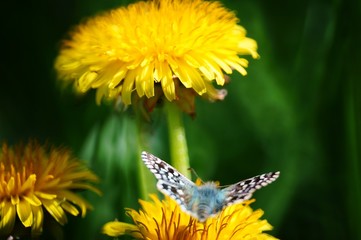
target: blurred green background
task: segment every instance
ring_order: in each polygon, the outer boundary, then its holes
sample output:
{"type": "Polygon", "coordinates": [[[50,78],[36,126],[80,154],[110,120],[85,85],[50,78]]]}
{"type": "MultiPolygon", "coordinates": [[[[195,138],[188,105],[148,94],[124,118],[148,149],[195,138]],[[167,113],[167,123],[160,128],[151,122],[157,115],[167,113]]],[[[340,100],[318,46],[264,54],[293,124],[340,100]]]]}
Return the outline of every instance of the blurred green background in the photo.
{"type": "MultiPolygon", "coordinates": [[[[261,60],[251,60],[246,78],[234,73],[231,77],[231,83],[227,86],[228,94],[225,101],[211,104],[198,99],[196,106],[197,114],[195,119],[184,117],[191,161],[191,165],[204,180],[218,180],[225,185],[268,171],[281,170],[281,177],[277,182],[255,193],[257,201],[251,206],[265,210],[264,217],[275,227],[271,234],[282,239],[361,239],[361,182],[360,178],[361,130],[361,60],[360,54],[361,6],[360,1],[292,1],[230,0],[223,2],[227,7],[236,11],[249,36],[258,41],[261,60]]],[[[84,219],[71,217],[64,229],[65,239],[110,239],[98,233],[105,222],[118,218],[123,221],[129,221],[124,215],[124,207],[138,208],[135,164],[137,150],[134,120],[130,114],[117,111],[110,105],[96,106],[94,93],[76,97],[70,89],[63,90],[56,81],[53,65],[60,43],[70,28],[86,18],[102,11],[126,4],[131,1],[111,0],[97,1],[93,0],[51,1],[39,0],[35,1],[9,1],[2,3],[1,24],[1,34],[2,60],[0,66],[0,139],[13,143],[32,138],[71,148],[76,156],[86,161],[102,180],[99,186],[104,193],[102,197],[92,194],[86,195],[95,207],[84,219]]],[[[165,160],[169,159],[168,140],[165,118],[161,111],[156,111],[153,116],[153,131],[151,142],[153,153],[165,160]]]]}

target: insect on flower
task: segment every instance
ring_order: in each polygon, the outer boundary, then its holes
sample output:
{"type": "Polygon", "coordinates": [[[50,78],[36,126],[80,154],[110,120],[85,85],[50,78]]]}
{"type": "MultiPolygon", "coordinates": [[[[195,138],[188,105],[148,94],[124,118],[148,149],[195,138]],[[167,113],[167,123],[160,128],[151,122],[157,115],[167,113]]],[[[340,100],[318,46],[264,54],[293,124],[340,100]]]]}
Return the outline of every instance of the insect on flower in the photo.
{"type": "Polygon", "coordinates": [[[176,201],[180,205],[181,209],[202,222],[206,221],[210,217],[214,216],[227,206],[250,199],[255,191],[273,182],[279,177],[280,171],[267,173],[250,178],[231,185],[223,189],[218,187],[216,183],[212,182],[207,182],[200,186],[198,186],[179,172],[173,167],[157,157],[147,152],[143,151],[141,156],[144,163],[155,176],[158,180],[157,187],[163,194],[167,195],[176,201]]]}

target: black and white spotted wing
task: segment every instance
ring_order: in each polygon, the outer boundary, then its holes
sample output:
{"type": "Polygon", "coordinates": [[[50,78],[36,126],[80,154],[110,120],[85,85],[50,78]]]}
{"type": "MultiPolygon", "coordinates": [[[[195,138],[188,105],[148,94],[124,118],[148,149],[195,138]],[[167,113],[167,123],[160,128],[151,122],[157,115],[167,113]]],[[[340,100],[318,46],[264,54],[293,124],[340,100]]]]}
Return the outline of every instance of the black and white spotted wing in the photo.
{"type": "Polygon", "coordinates": [[[231,205],[240,202],[250,199],[255,191],[265,186],[266,186],[274,181],[279,177],[280,173],[279,171],[277,172],[272,172],[256,176],[239,182],[221,190],[225,195],[226,199],[225,200],[225,206],[231,205]]]}
{"type": "Polygon", "coordinates": [[[143,161],[149,170],[154,174],[158,181],[157,183],[157,187],[160,191],[166,195],[170,196],[172,198],[183,208],[187,205],[187,202],[189,198],[187,195],[188,193],[187,189],[197,186],[195,184],[171,166],[164,161],[153,155],[144,151],[143,151],[141,155],[143,161]]]}
{"type": "Polygon", "coordinates": [[[273,172],[264,174],[244,180],[223,189],[221,189],[213,182],[207,182],[200,186],[195,185],[193,182],[180,173],[174,168],[162,160],[151,154],[143,151],[142,154],[142,159],[145,164],[155,176],[158,180],[157,184],[157,188],[163,193],[174,199],[180,206],[181,209],[197,219],[201,222],[205,221],[210,217],[218,214],[221,210],[227,206],[249,199],[256,190],[269,184],[277,179],[280,173],[278,172],[273,172]]]}

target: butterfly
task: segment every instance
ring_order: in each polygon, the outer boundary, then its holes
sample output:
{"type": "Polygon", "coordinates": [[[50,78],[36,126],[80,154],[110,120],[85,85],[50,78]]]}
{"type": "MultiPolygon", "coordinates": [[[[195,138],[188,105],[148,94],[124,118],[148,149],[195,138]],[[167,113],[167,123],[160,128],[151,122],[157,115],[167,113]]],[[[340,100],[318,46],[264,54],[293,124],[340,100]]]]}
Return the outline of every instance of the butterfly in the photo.
{"type": "Polygon", "coordinates": [[[205,222],[208,218],[216,215],[227,206],[250,199],[255,191],[275,181],[279,176],[281,172],[272,172],[256,176],[236,183],[224,188],[220,188],[215,182],[206,182],[202,185],[198,186],[166,162],[151,154],[143,151],[141,155],[143,162],[154,175],[158,181],[157,184],[159,191],[175,200],[180,206],[182,210],[195,218],[200,222],[205,222]]]}

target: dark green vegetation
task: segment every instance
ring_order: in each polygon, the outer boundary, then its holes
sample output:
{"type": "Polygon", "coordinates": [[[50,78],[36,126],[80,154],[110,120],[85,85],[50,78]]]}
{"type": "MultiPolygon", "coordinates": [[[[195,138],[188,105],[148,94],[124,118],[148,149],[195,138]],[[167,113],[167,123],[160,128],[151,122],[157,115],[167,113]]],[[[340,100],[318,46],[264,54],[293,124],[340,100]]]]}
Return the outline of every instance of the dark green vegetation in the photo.
{"type": "MultiPolygon", "coordinates": [[[[228,94],[225,101],[211,104],[198,99],[196,118],[184,117],[192,166],[204,180],[218,180],[225,185],[265,172],[280,170],[282,175],[276,182],[256,193],[257,202],[251,206],[265,210],[265,216],[275,228],[271,234],[282,239],[361,239],[360,221],[361,209],[361,81],[361,54],[360,50],[361,8],[359,1],[262,1],[258,0],[234,1],[223,1],[227,7],[236,11],[250,38],[258,40],[260,60],[251,60],[247,78],[234,73],[227,88],[228,94]]],[[[0,139],[12,143],[33,138],[71,148],[78,157],[87,161],[92,169],[103,179],[100,185],[104,197],[89,195],[90,201],[95,207],[85,219],[68,217],[70,222],[64,229],[65,239],[109,239],[99,234],[101,225],[116,218],[126,222],[123,207],[137,208],[137,188],[134,164],[137,151],[134,119],[130,114],[116,111],[110,105],[96,106],[94,93],[76,97],[68,87],[64,92],[56,81],[53,65],[60,43],[70,28],[81,20],[98,12],[123,4],[128,1],[87,1],[83,0],[63,1],[41,1],[32,2],[8,1],[2,9],[1,19],[0,112],[0,139]]],[[[166,123],[161,111],[157,110],[152,117],[154,154],[165,160],[169,159],[166,123]]]]}

